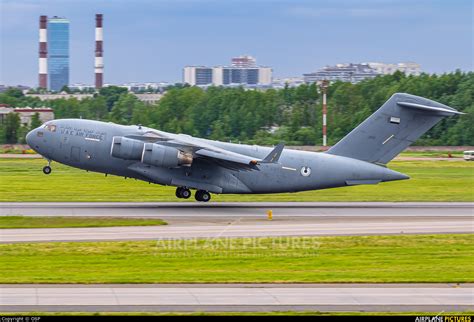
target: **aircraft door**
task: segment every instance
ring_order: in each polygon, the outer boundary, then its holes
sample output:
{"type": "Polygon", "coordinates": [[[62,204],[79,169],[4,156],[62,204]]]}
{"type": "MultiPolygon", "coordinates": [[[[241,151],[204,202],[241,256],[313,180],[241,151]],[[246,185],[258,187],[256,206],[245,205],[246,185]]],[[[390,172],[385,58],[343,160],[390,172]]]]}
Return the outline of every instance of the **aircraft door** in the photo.
{"type": "Polygon", "coordinates": [[[72,146],[71,149],[70,158],[72,162],[79,163],[80,161],[80,154],[81,150],[80,147],[72,146]]]}

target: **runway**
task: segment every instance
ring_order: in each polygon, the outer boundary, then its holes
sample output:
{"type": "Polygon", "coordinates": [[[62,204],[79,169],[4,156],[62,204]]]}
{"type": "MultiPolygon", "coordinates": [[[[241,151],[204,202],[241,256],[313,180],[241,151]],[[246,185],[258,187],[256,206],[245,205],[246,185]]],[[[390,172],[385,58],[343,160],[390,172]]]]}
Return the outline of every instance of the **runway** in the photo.
{"type": "MultiPolygon", "coordinates": [[[[151,227],[68,228],[58,229],[0,229],[0,243],[62,241],[150,240],[169,239],[273,236],[375,235],[382,234],[443,233],[473,233],[473,203],[213,203],[205,204],[188,202],[184,203],[0,203],[0,215],[61,216],[111,216],[161,218],[167,221],[170,225],[151,227]],[[267,220],[266,210],[273,210],[273,220],[267,220]]],[[[262,312],[275,311],[338,311],[457,312],[474,310],[474,284],[427,284],[150,284],[94,285],[0,285],[0,312],[71,311],[111,312],[138,311],[146,312],[161,311],[171,312],[182,311],[199,311],[203,312],[236,311],[262,312]]]]}
{"type": "Polygon", "coordinates": [[[192,216],[209,217],[214,216],[223,217],[256,216],[265,215],[266,210],[274,210],[274,216],[289,216],[294,217],[307,216],[311,217],[332,216],[400,216],[419,216],[474,215],[474,202],[468,202],[325,202],[236,202],[202,203],[190,201],[188,202],[79,202],[0,202],[0,215],[57,216],[120,216],[135,217],[192,216]]]}
{"type": "Polygon", "coordinates": [[[349,235],[413,234],[418,233],[473,233],[473,203],[267,203],[221,203],[209,204],[187,203],[0,203],[0,215],[61,216],[116,216],[139,217],[158,217],[167,221],[170,225],[162,226],[133,227],[81,228],[8,229],[0,230],[0,243],[65,241],[157,240],[164,239],[214,238],[223,237],[315,236],[349,235]],[[273,220],[267,220],[266,210],[273,210],[273,220]]]}
{"type": "Polygon", "coordinates": [[[97,311],[101,312],[124,311],[199,311],[207,312],[224,311],[392,311],[440,312],[445,311],[455,311],[460,312],[474,309],[474,298],[472,284],[453,285],[449,284],[270,284],[212,284],[144,285],[0,285],[0,312],[76,311],[97,311]]]}

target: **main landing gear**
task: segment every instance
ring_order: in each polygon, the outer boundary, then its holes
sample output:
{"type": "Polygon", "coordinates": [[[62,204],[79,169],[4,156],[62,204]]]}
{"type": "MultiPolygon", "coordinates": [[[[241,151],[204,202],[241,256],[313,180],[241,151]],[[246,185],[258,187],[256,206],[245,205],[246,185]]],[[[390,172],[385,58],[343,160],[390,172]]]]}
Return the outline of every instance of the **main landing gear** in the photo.
{"type": "Polygon", "coordinates": [[[180,198],[187,199],[191,196],[191,192],[188,188],[184,187],[178,187],[176,190],[176,197],[180,198]]]}
{"type": "MultiPolygon", "coordinates": [[[[210,193],[204,190],[197,190],[195,194],[195,199],[198,201],[204,202],[208,202],[211,198],[211,197],[210,193]]],[[[185,187],[178,187],[176,190],[176,197],[186,199],[190,198],[191,194],[191,190],[185,187]]]]}
{"type": "Polygon", "coordinates": [[[198,201],[204,202],[208,202],[211,198],[211,197],[210,193],[204,190],[198,190],[195,194],[195,199],[198,201]]]}
{"type": "Polygon", "coordinates": [[[43,170],[42,168],[44,174],[48,175],[50,174],[52,170],[50,166],[51,161],[49,159],[48,161],[48,165],[44,167],[43,166],[43,170]]]}

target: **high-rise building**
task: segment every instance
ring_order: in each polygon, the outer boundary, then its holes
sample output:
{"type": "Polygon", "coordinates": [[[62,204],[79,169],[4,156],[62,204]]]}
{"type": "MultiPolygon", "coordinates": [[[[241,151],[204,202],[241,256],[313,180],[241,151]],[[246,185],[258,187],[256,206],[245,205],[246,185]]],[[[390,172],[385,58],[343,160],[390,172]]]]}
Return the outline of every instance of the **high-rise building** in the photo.
{"type": "Polygon", "coordinates": [[[205,85],[209,85],[213,83],[213,68],[209,67],[201,66],[185,66],[184,69],[183,78],[184,82],[189,84],[193,86],[197,85],[200,86],[205,85]]]}
{"type": "Polygon", "coordinates": [[[60,91],[63,86],[69,86],[69,20],[55,16],[48,19],[48,26],[47,30],[48,36],[48,66],[49,90],[60,91]]]}
{"type": "Polygon", "coordinates": [[[232,62],[231,66],[218,66],[214,67],[198,66],[185,66],[183,72],[183,82],[191,85],[202,86],[214,85],[218,86],[241,85],[260,86],[258,85],[267,86],[272,84],[272,71],[271,67],[257,66],[256,61],[252,56],[242,56],[232,58],[232,62]]]}

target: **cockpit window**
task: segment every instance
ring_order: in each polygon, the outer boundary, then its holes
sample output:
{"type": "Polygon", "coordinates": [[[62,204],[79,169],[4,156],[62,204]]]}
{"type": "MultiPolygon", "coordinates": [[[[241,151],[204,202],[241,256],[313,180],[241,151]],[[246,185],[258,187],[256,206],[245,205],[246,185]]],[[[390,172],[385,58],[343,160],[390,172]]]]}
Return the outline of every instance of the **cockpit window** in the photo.
{"type": "Polygon", "coordinates": [[[51,132],[56,132],[56,125],[52,124],[46,124],[45,127],[45,129],[51,132]]]}

